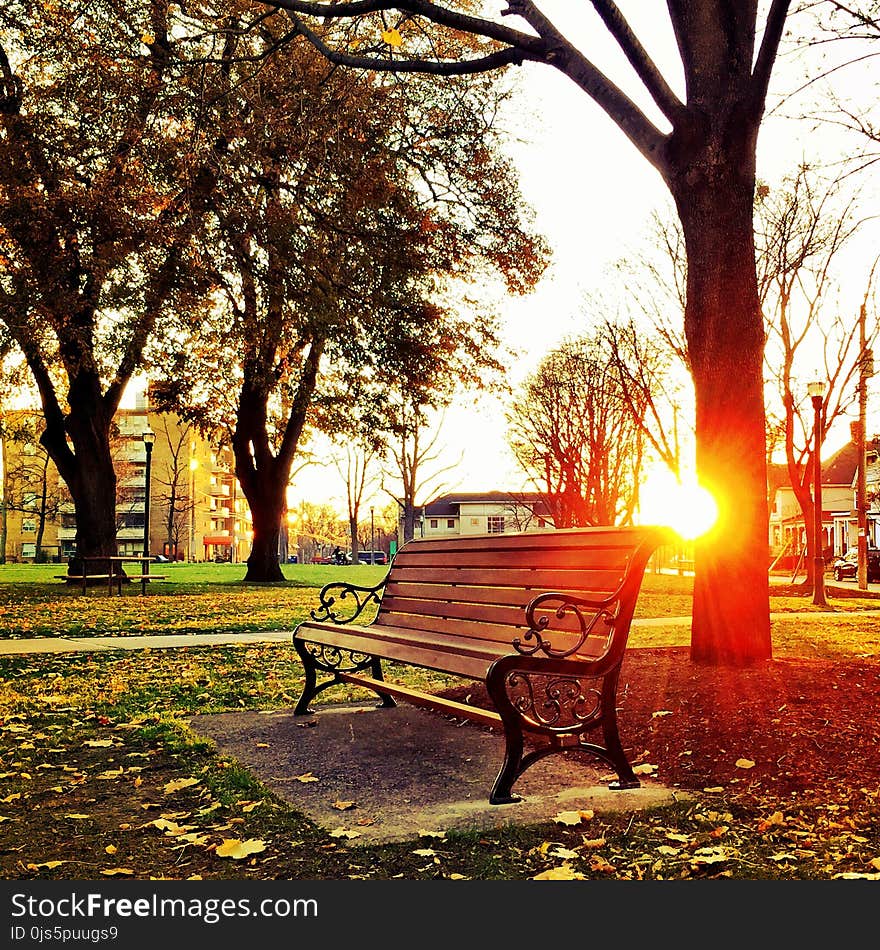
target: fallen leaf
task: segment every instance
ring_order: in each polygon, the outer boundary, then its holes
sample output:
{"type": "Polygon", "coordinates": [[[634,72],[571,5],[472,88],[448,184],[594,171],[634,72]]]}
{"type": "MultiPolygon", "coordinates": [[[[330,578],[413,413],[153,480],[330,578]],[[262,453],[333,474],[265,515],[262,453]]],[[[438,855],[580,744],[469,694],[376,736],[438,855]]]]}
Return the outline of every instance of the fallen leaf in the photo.
{"type": "Polygon", "coordinates": [[[258,742],[255,744],[257,748],[268,748],[270,747],[269,743],[262,742],[258,742]]]}
{"type": "Polygon", "coordinates": [[[880,872],[876,873],[843,872],[843,873],[834,874],[832,879],[838,880],[880,880],[880,872]]]}
{"type": "Polygon", "coordinates": [[[768,817],[760,822],[758,826],[758,831],[765,831],[774,826],[784,826],[786,823],[783,812],[777,810],[768,817]]]}
{"type": "Polygon", "coordinates": [[[708,793],[720,793],[724,791],[724,786],[714,786],[712,787],[707,787],[703,789],[703,792],[708,793]]]}
{"type": "Polygon", "coordinates": [[[739,768],[746,769],[752,769],[755,765],[755,761],[745,758],[740,758],[735,762],[735,766],[739,768]]]}
{"type": "Polygon", "coordinates": [[[446,832],[442,831],[435,831],[423,829],[418,830],[418,837],[424,837],[440,839],[446,839],[446,832]]]}
{"type": "Polygon", "coordinates": [[[118,868],[102,869],[100,873],[104,876],[130,876],[135,873],[133,869],[122,867],[116,867],[118,868]]]}
{"type": "Polygon", "coordinates": [[[83,744],[88,747],[97,748],[105,748],[113,745],[113,739],[104,739],[100,740],[88,740],[83,744]]]}
{"type": "Polygon", "coordinates": [[[432,857],[436,856],[436,852],[432,849],[428,848],[418,849],[412,851],[413,854],[422,857],[432,857]]]}
{"type": "Polygon", "coordinates": [[[561,866],[549,869],[533,877],[532,880],[585,880],[584,875],[576,871],[568,864],[566,863],[561,866]]]}
{"type": "Polygon", "coordinates": [[[77,820],[84,819],[88,819],[92,817],[91,815],[79,813],[71,813],[64,816],[67,819],[72,819],[77,820]]]}
{"type": "Polygon", "coordinates": [[[185,778],[169,781],[163,788],[163,793],[168,794],[199,784],[201,780],[196,778],[185,778]]]}
{"type": "Polygon", "coordinates": [[[321,780],[318,777],[314,776],[312,772],[308,772],[301,775],[295,777],[297,781],[304,783],[317,782],[321,780]]]}
{"type": "Polygon", "coordinates": [[[588,821],[592,819],[595,814],[591,809],[586,811],[564,811],[559,813],[554,817],[554,821],[558,824],[572,826],[579,824],[583,821],[588,821]]]}
{"type": "Polygon", "coordinates": [[[345,838],[349,839],[359,837],[361,833],[354,830],[346,830],[344,827],[340,826],[329,832],[329,836],[335,838],[345,838]]]}
{"type": "Polygon", "coordinates": [[[548,851],[548,856],[564,860],[569,859],[574,859],[578,857],[578,852],[571,849],[560,846],[548,851]]]}
{"type": "Polygon", "coordinates": [[[641,775],[650,775],[657,772],[657,767],[656,765],[644,763],[636,766],[633,769],[634,774],[641,775]]]}
{"type": "Polygon", "coordinates": [[[21,793],[15,792],[4,798],[0,799],[0,803],[10,803],[13,801],[21,798],[21,793]]]}
{"type": "Polygon", "coordinates": [[[250,855],[264,851],[266,846],[264,841],[257,839],[249,839],[244,841],[237,839],[226,839],[216,848],[215,853],[218,857],[229,857],[236,860],[244,858],[250,855]]]}
{"type": "Polygon", "coordinates": [[[333,802],[331,807],[337,810],[348,810],[356,807],[356,803],[353,801],[344,801],[338,800],[333,802]]]}
{"type": "Polygon", "coordinates": [[[652,718],[656,718],[668,716],[674,714],[669,710],[661,710],[652,712],[652,718]]]}
{"type": "Polygon", "coordinates": [[[117,852],[117,847],[111,844],[111,845],[106,846],[104,850],[107,854],[112,855],[117,852]]]}
{"type": "Polygon", "coordinates": [[[59,860],[52,860],[41,863],[30,863],[26,865],[28,870],[37,871],[44,868],[50,870],[60,866],[66,862],[59,860]]]}

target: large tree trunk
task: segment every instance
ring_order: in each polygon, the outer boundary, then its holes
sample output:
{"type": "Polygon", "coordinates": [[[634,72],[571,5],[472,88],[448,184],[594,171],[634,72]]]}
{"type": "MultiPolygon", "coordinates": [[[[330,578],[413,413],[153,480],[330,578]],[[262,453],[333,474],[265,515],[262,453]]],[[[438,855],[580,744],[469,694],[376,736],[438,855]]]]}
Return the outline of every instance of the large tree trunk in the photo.
{"type": "Polygon", "coordinates": [[[740,128],[732,135],[736,115],[694,155],[679,155],[681,173],[671,182],[683,227],[688,257],[688,277],[685,325],[696,396],[697,469],[706,488],[715,496],[719,510],[718,523],[696,544],[691,656],[697,662],[743,666],[771,658],[768,567],[769,541],[763,376],[764,327],[757,291],[753,232],[754,154],[752,138],[740,128]]]}
{"type": "MultiPolygon", "coordinates": [[[[117,554],[116,499],[116,476],[110,446],[109,432],[110,420],[106,418],[101,398],[81,403],[72,408],[64,427],[47,422],[41,441],[54,461],[72,496],[77,526],[75,540],[77,557],[70,562],[69,573],[71,580],[82,573],[80,557],[109,557],[117,554]]],[[[88,573],[109,573],[109,563],[92,562],[88,567],[88,573]]],[[[122,567],[116,566],[115,572],[123,574],[122,567]]]]}
{"type": "Polygon", "coordinates": [[[261,479],[261,490],[253,496],[246,494],[253,521],[253,541],[247,564],[246,581],[265,582],[276,582],[285,580],[278,557],[281,529],[281,520],[285,509],[284,500],[285,489],[287,478],[274,480],[280,484],[270,485],[264,475],[261,479]]]}

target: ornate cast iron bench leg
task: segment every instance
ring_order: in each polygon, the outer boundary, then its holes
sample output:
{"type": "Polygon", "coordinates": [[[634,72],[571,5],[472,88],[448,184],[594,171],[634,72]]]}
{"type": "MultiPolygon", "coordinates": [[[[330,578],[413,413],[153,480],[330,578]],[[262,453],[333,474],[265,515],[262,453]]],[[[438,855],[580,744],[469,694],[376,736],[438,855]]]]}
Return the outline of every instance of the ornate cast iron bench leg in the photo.
{"type": "MultiPolygon", "coordinates": [[[[314,698],[325,689],[342,682],[339,675],[343,671],[355,672],[369,668],[372,678],[379,681],[383,680],[380,658],[367,656],[336,647],[325,648],[320,645],[294,638],[293,644],[302,662],[304,671],[304,684],[302,693],[294,709],[294,715],[306,715],[315,712],[308,706],[314,698]],[[318,669],[327,672],[331,678],[319,684],[317,680],[318,669]]],[[[396,702],[390,694],[383,692],[379,687],[372,687],[380,699],[379,708],[392,708],[396,706],[396,702]]]]}
{"type": "MultiPolygon", "coordinates": [[[[376,691],[381,701],[378,708],[393,708],[397,706],[396,702],[390,694],[384,693],[377,689],[376,691]]],[[[374,657],[371,664],[371,674],[374,679],[382,681],[383,677],[380,658],[374,657]]]]}
{"type": "Polygon", "coordinates": [[[294,715],[305,715],[310,714],[314,711],[309,708],[309,704],[318,693],[317,685],[317,665],[312,654],[303,643],[294,639],[293,644],[302,662],[304,671],[304,683],[303,690],[294,710],[294,715]]]}
{"type": "Polygon", "coordinates": [[[641,784],[627,758],[619,736],[616,712],[616,690],[619,673],[619,669],[606,678],[603,685],[602,698],[603,715],[602,720],[603,736],[608,759],[618,774],[618,780],[609,784],[609,788],[616,790],[638,788],[641,784]]]}

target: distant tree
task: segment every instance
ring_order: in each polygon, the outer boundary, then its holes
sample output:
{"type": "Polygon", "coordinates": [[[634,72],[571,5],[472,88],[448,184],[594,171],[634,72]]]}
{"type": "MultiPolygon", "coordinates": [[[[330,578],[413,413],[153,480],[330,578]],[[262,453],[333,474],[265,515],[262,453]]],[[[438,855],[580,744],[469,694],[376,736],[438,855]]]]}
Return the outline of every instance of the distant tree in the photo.
{"type": "Polygon", "coordinates": [[[338,446],[339,450],[334,459],[335,465],[346,487],[346,496],[350,541],[352,557],[356,562],[360,543],[360,523],[361,509],[365,499],[374,493],[378,486],[380,474],[376,465],[379,455],[376,445],[362,443],[358,445],[349,441],[343,446],[338,446]]]}
{"type": "Polygon", "coordinates": [[[544,493],[556,528],[630,523],[637,508],[644,457],[645,406],[638,393],[624,394],[619,373],[600,335],[567,341],[546,356],[513,399],[508,415],[509,439],[513,453],[533,484],[544,493]]]}
{"type": "Polygon", "coordinates": [[[23,412],[7,415],[0,427],[0,438],[3,442],[3,512],[15,511],[33,518],[35,525],[35,545],[36,559],[40,558],[43,551],[43,541],[47,524],[58,520],[62,507],[70,497],[59,482],[48,452],[40,442],[41,421],[36,414],[23,412]],[[15,446],[14,452],[7,451],[10,443],[15,446]]]}
{"type": "Polygon", "coordinates": [[[155,486],[156,507],[162,513],[163,533],[163,548],[175,555],[183,549],[190,514],[194,509],[195,501],[190,494],[191,443],[196,434],[195,426],[183,420],[175,420],[164,412],[160,417],[156,443],[163,450],[157,453],[154,448],[154,461],[151,476],[155,486]]]}
{"type": "Polygon", "coordinates": [[[417,393],[402,386],[397,392],[389,391],[387,425],[390,431],[387,444],[384,490],[397,502],[404,544],[417,536],[416,526],[420,517],[419,512],[431,499],[446,489],[446,477],[456,469],[458,461],[443,462],[443,448],[441,440],[442,416],[432,424],[425,404],[420,402],[417,393]]]}
{"type": "MultiPolygon", "coordinates": [[[[804,166],[777,187],[761,186],[756,217],[759,287],[768,327],[767,375],[776,392],[789,480],[807,526],[814,523],[813,475],[815,454],[814,411],[806,393],[806,384],[815,379],[826,386],[818,435],[820,450],[831,427],[848,413],[857,399],[859,373],[863,356],[857,318],[841,310],[836,267],[841,251],[859,228],[851,199],[840,201],[837,183],[823,184],[809,167],[804,166]]],[[[813,534],[808,529],[805,589],[812,589],[815,552],[813,534]]],[[[866,342],[870,350],[877,337],[877,323],[873,321],[866,342]]]]}

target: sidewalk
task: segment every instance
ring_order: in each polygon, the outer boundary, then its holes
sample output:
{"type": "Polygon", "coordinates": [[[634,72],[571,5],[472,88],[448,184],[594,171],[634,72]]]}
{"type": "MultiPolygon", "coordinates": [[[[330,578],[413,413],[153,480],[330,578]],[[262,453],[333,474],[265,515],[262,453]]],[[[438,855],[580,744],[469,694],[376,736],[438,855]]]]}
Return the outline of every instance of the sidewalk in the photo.
{"type": "MultiPolygon", "coordinates": [[[[53,654],[72,652],[148,649],[163,649],[187,647],[277,642],[291,643],[292,630],[239,632],[167,635],[101,637],[97,636],[69,637],[48,637],[24,639],[0,639],[0,655],[53,654]]],[[[880,608],[875,609],[830,613],[826,611],[771,612],[770,621],[800,617],[806,619],[837,619],[855,616],[868,617],[880,617],[880,608]]],[[[654,628],[672,626],[690,626],[691,616],[635,618],[631,627],[654,628]]]]}

